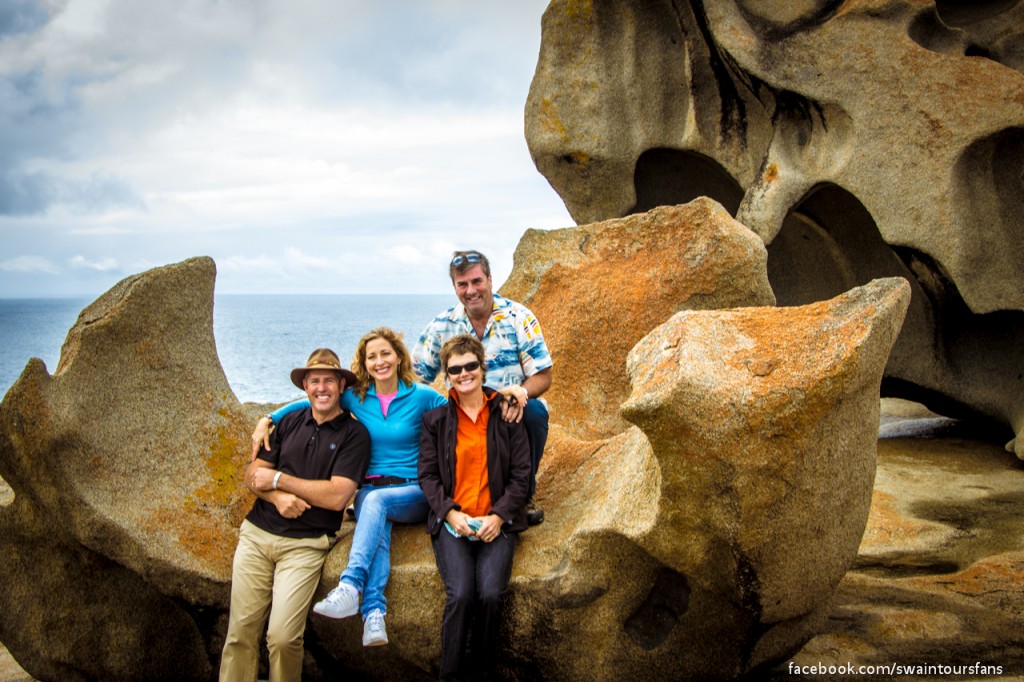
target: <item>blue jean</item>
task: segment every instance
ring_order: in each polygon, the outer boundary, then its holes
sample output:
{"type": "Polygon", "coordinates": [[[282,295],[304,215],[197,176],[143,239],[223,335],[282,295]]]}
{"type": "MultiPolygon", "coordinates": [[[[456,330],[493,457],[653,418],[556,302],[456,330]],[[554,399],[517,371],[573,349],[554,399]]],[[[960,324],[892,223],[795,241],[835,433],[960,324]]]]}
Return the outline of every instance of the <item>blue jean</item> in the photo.
{"type": "Polygon", "coordinates": [[[529,486],[528,499],[534,496],[536,488],[536,476],[546,443],[549,428],[548,411],[545,405],[539,400],[529,399],[524,409],[523,421],[526,429],[530,447],[531,463],[531,470],[529,486]]]}
{"type": "Polygon", "coordinates": [[[483,679],[492,673],[497,656],[503,599],[510,579],[517,534],[501,532],[494,541],[488,543],[455,537],[442,527],[432,538],[434,554],[447,596],[442,618],[440,680],[462,680],[470,669],[483,679]],[[467,665],[466,656],[470,627],[475,621],[474,660],[467,665]]]}
{"type": "Polygon", "coordinates": [[[386,614],[386,603],[384,592],[390,573],[390,542],[393,523],[419,523],[425,521],[429,506],[419,484],[414,482],[379,487],[363,486],[356,494],[354,506],[357,520],[347,566],[339,579],[352,585],[362,594],[361,613],[364,619],[375,608],[386,614]]]}

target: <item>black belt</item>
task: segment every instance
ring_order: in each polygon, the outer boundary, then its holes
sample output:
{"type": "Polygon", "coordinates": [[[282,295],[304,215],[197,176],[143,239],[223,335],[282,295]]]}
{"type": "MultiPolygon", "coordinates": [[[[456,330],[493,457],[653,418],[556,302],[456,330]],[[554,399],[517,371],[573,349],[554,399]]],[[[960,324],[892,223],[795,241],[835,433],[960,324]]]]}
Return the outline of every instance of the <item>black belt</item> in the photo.
{"type": "Polygon", "coordinates": [[[374,477],[367,477],[365,480],[365,484],[375,487],[379,487],[417,482],[418,478],[404,478],[392,476],[378,476],[374,477]]]}

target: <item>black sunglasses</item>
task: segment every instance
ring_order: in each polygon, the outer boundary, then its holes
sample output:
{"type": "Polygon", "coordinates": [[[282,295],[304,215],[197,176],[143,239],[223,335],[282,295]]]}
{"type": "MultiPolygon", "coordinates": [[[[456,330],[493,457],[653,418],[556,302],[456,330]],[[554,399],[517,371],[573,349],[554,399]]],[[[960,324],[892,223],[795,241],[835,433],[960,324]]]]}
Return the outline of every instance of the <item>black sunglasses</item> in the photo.
{"type": "Polygon", "coordinates": [[[451,365],[447,367],[447,373],[452,376],[457,376],[464,371],[472,372],[478,369],[481,364],[479,361],[473,361],[462,365],[451,365]]]}
{"type": "Polygon", "coordinates": [[[465,255],[459,255],[454,257],[451,262],[451,266],[458,268],[462,266],[464,263],[475,264],[481,262],[481,254],[470,253],[465,255]]]}

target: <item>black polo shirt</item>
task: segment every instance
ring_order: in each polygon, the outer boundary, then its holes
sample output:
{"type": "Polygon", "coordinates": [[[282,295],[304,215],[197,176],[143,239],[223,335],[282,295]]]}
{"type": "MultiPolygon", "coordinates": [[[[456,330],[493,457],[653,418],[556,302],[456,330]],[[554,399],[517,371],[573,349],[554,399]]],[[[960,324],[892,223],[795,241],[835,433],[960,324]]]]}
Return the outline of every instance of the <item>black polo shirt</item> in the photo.
{"type": "MultiPolygon", "coordinates": [[[[308,480],[330,480],[332,476],[342,476],[358,483],[365,476],[370,456],[370,438],[365,426],[357,421],[346,411],[321,425],[317,424],[310,408],[286,415],[272,432],[271,451],[261,450],[259,457],[284,473],[308,480]]],[[[295,519],[288,519],[280,515],[272,503],[257,499],[246,519],[267,532],[291,538],[309,538],[338,532],[343,519],[343,512],[313,506],[295,519]]]]}

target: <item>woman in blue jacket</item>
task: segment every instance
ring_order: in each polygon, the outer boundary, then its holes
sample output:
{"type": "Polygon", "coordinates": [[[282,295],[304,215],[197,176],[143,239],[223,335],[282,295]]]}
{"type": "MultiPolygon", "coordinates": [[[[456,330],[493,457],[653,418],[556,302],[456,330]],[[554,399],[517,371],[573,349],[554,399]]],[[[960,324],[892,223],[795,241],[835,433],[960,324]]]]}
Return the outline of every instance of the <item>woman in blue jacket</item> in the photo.
{"type": "MultiPolygon", "coordinates": [[[[399,335],[389,328],[382,327],[370,331],[359,340],[352,366],[358,381],[343,392],[340,405],[355,415],[367,428],[371,437],[371,456],[367,474],[355,497],[356,524],[347,567],[340,577],[339,585],[313,607],[314,612],[332,618],[345,618],[361,611],[364,623],[363,646],[376,646],[388,643],[384,620],[386,605],[384,594],[390,571],[390,538],[393,523],[417,523],[425,520],[429,507],[417,480],[417,470],[422,414],[446,403],[445,398],[428,386],[419,382],[412,368],[411,357],[399,335]]],[[[289,412],[309,407],[306,399],[285,406],[261,419],[253,435],[254,453],[267,438],[269,427],[289,412]]]]}

